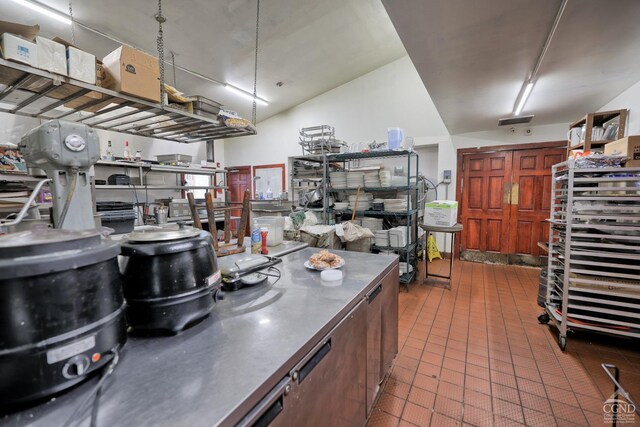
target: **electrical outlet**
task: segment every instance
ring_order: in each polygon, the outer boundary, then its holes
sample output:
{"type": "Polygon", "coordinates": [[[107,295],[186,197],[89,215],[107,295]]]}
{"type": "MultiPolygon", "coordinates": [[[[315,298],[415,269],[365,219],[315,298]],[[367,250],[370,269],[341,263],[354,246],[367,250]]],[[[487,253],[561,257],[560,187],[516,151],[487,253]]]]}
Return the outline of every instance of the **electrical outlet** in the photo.
{"type": "Polygon", "coordinates": [[[451,183],[452,175],[452,171],[450,170],[443,170],[443,183],[447,183],[445,184],[451,183]]]}
{"type": "Polygon", "coordinates": [[[524,130],[524,135],[527,136],[531,136],[533,133],[531,128],[527,128],[525,129],[524,130]]]}

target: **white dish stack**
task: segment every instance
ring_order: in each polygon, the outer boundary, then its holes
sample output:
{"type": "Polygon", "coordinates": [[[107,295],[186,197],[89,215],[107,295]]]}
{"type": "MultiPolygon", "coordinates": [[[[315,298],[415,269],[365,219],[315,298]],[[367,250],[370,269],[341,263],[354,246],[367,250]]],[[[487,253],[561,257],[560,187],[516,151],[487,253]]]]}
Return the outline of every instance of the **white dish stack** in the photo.
{"type": "Polygon", "coordinates": [[[349,208],[353,210],[355,206],[356,197],[358,201],[356,209],[359,211],[362,210],[369,210],[374,196],[370,193],[366,193],[361,191],[358,198],[357,194],[349,195],[349,208]]]}
{"type": "Polygon", "coordinates": [[[332,188],[337,189],[343,189],[347,188],[347,172],[330,172],[329,175],[332,187],[332,188]]]}
{"type": "Polygon", "coordinates": [[[364,172],[364,183],[365,187],[381,187],[381,182],[378,170],[370,170],[372,171],[368,171],[364,172]]]}
{"type": "Polygon", "coordinates": [[[354,188],[363,187],[364,185],[364,173],[362,172],[350,172],[346,175],[347,187],[350,188],[354,188]]]}
{"type": "Polygon", "coordinates": [[[402,276],[403,274],[410,273],[413,271],[413,266],[404,262],[400,262],[399,265],[399,275],[402,276]]]}
{"type": "Polygon", "coordinates": [[[366,217],[362,219],[362,226],[372,231],[382,230],[383,228],[383,219],[381,218],[376,218],[366,217]]]}
{"type": "Polygon", "coordinates": [[[383,247],[388,247],[389,245],[389,234],[387,230],[375,230],[377,231],[373,231],[374,235],[374,241],[376,246],[383,247]]]}
{"type": "Polygon", "coordinates": [[[397,199],[384,199],[384,207],[385,211],[394,212],[402,212],[406,210],[411,207],[407,205],[407,198],[401,198],[397,199]]]}
{"type": "Polygon", "coordinates": [[[409,242],[407,242],[407,226],[399,226],[394,228],[387,230],[389,234],[389,242],[388,246],[393,247],[398,247],[396,248],[405,247],[410,241],[410,233],[409,236],[409,242]]]}
{"type": "Polygon", "coordinates": [[[379,172],[379,176],[381,185],[381,187],[390,187],[391,185],[392,179],[392,175],[391,171],[384,170],[380,170],[379,172]]]}

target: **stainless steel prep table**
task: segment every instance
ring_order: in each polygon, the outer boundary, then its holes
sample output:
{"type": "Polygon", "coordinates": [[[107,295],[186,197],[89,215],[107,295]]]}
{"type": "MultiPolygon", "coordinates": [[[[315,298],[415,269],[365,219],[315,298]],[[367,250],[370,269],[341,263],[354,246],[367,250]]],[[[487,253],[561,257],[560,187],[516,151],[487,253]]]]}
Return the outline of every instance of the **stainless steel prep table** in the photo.
{"type": "MultiPolygon", "coordinates": [[[[217,304],[210,318],[176,336],[151,338],[130,337],[122,352],[120,362],[102,392],[97,415],[98,426],[143,425],[178,426],[197,426],[234,425],[267,393],[282,380],[297,362],[307,353],[388,273],[398,266],[398,257],[389,255],[376,255],[339,251],[347,262],[343,269],[345,276],[340,286],[327,286],[320,281],[319,272],[307,270],[302,264],[318,249],[307,248],[283,257],[282,278],[274,285],[265,285],[226,294],[225,299],[217,304]]],[[[98,381],[94,378],[47,402],[8,416],[0,417],[0,426],[48,426],[64,424],[84,397],[98,381]]],[[[84,412],[81,426],[89,425],[90,410],[84,412]]]]}

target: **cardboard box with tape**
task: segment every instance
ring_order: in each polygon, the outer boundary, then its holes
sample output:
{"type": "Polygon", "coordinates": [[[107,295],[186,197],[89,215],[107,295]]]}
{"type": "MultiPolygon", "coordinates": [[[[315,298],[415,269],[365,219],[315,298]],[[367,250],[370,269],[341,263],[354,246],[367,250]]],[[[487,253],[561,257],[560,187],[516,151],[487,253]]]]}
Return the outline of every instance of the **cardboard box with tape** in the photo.
{"type": "Polygon", "coordinates": [[[617,153],[628,157],[631,159],[624,165],[627,167],[640,167],[640,134],[635,136],[629,136],[606,144],[604,148],[604,154],[612,154],[617,153]]]}
{"type": "Polygon", "coordinates": [[[128,46],[123,45],[103,58],[103,64],[108,73],[110,78],[107,83],[107,88],[120,92],[155,102],[160,102],[160,96],[159,65],[158,58],[128,46]]]}
{"type": "MultiPolygon", "coordinates": [[[[40,29],[38,25],[31,26],[5,21],[0,21],[0,56],[5,59],[26,64],[32,66],[36,66],[37,54],[37,48],[34,41],[40,29]]],[[[5,84],[10,83],[11,76],[6,76],[6,82],[4,78],[0,83],[5,84]]]]}

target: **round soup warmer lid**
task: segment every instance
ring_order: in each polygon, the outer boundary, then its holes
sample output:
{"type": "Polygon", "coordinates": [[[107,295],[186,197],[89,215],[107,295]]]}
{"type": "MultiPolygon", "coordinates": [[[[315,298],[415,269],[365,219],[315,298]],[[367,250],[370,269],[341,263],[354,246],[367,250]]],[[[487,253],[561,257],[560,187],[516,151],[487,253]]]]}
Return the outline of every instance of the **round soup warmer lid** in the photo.
{"type": "Polygon", "coordinates": [[[0,237],[0,281],[10,279],[48,274],[67,270],[76,269],[116,258],[120,251],[119,243],[105,239],[95,230],[85,230],[81,231],[40,228],[35,228],[29,231],[8,234],[0,237]]]}
{"type": "Polygon", "coordinates": [[[51,254],[56,252],[74,249],[84,249],[101,245],[101,235],[95,230],[84,230],[80,231],[44,228],[35,228],[31,230],[15,233],[11,233],[0,237],[0,258],[12,258],[24,256],[32,256],[44,254],[51,254]]]}
{"type": "Polygon", "coordinates": [[[126,239],[130,242],[138,242],[142,243],[149,242],[161,242],[177,240],[190,238],[198,236],[201,230],[196,228],[179,224],[181,225],[168,227],[148,226],[139,227],[134,231],[128,234],[126,239]]]}

